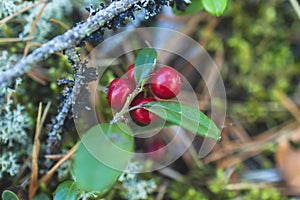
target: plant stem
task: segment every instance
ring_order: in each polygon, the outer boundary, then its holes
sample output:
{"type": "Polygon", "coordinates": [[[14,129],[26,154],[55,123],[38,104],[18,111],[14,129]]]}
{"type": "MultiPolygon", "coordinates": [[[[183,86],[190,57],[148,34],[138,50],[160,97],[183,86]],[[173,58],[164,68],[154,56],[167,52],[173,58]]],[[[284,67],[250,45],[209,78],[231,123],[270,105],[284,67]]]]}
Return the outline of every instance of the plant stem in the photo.
{"type": "MultiPolygon", "coordinates": [[[[137,85],[135,90],[128,96],[124,105],[121,110],[117,113],[116,114],[112,120],[111,119],[110,124],[113,124],[122,121],[123,116],[130,111],[142,107],[140,106],[135,106],[131,108],[129,108],[129,106],[132,101],[137,95],[143,91],[144,87],[144,86],[148,80],[152,75],[151,73],[150,75],[143,80],[142,83],[141,83],[137,85]]],[[[154,63],[153,67],[155,65],[154,63]]]]}
{"type": "Polygon", "coordinates": [[[142,92],[143,88],[142,86],[137,86],[135,90],[130,94],[126,100],[125,104],[124,105],[121,110],[117,113],[116,114],[112,120],[111,119],[110,124],[113,124],[121,121],[123,116],[131,110],[128,108],[132,100],[141,92],[142,92]]]}

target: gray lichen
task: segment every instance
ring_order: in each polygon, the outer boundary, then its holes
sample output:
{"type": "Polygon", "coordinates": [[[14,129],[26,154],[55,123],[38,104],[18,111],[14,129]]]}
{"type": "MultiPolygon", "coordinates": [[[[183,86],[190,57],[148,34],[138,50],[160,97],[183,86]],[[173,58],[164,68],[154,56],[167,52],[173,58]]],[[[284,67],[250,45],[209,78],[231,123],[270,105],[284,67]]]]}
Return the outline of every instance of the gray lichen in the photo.
{"type": "Polygon", "coordinates": [[[4,17],[9,16],[15,13],[19,10],[33,3],[31,2],[25,1],[25,2],[21,0],[0,0],[0,19],[4,17]]]}
{"type": "MultiPolygon", "coordinates": [[[[19,162],[26,151],[30,146],[28,144],[29,138],[27,133],[29,128],[31,127],[31,122],[30,117],[26,114],[24,106],[17,104],[13,102],[12,98],[8,98],[15,92],[17,86],[21,83],[21,79],[17,79],[14,84],[10,84],[5,87],[0,88],[0,102],[2,106],[0,109],[0,147],[1,151],[0,158],[0,178],[2,177],[3,173],[7,173],[12,176],[16,174],[21,166],[17,163],[19,162]],[[25,150],[25,152],[20,152],[20,148],[21,149],[25,150]]],[[[2,53],[0,56],[0,72],[1,72],[9,68],[10,65],[18,60],[18,56],[14,55],[9,55],[8,51],[2,51],[2,53]]]]}
{"type": "Polygon", "coordinates": [[[27,153],[27,149],[31,146],[29,144],[28,146],[29,138],[27,133],[27,129],[31,127],[31,121],[28,115],[24,111],[24,106],[17,104],[14,109],[10,99],[3,107],[0,111],[0,146],[1,150],[0,159],[0,179],[4,172],[8,173],[12,176],[18,172],[20,166],[17,162],[21,157],[25,153],[27,153]],[[20,152],[20,149],[22,149],[26,152],[20,152]]]}
{"type": "Polygon", "coordinates": [[[12,102],[10,99],[10,101],[6,103],[1,112],[0,119],[0,143],[5,144],[9,147],[13,147],[16,143],[18,143],[22,145],[26,145],[28,143],[27,139],[27,133],[25,129],[30,127],[30,121],[27,115],[23,113],[24,107],[18,104],[16,105],[15,109],[11,109],[12,102]]]}
{"type": "Polygon", "coordinates": [[[126,195],[126,199],[133,200],[144,199],[148,199],[148,196],[152,193],[153,193],[157,186],[153,179],[147,180],[143,180],[139,179],[138,175],[141,171],[142,173],[143,164],[142,166],[139,162],[133,161],[129,162],[126,171],[120,176],[119,181],[122,182],[122,186],[126,191],[125,197],[126,195]]]}

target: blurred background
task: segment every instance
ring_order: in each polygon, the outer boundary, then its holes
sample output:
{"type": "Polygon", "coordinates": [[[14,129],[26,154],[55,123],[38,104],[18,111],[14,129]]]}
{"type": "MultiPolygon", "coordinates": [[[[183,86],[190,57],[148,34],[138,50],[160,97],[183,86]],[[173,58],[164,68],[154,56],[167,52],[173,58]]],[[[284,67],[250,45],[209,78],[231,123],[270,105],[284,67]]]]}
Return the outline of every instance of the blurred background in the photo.
{"type": "MultiPolygon", "coordinates": [[[[139,179],[153,181],[158,187],[147,195],[147,199],[191,199],[195,200],[216,199],[279,199],[300,198],[300,86],[300,13],[297,1],[277,0],[264,1],[260,0],[229,0],[225,13],[216,18],[203,10],[189,15],[185,15],[168,7],[163,8],[161,14],[144,21],[145,12],[136,13],[134,21],[130,21],[117,31],[133,30],[137,27],[156,27],[172,29],[191,37],[203,47],[214,61],[221,74],[226,90],[227,108],[226,119],[222,129],[222,139],[206,157],[199,159],[198,152],[203,140],[198,136],[194,141],[185,136],[183,141],[177,141],[178,148],[183,148],[186,142],[194,143],[184,154],[168,167],[151,173],[140,174],[139,179]]],[[[0,191],[11,185],[18,185],[24,182],[30,173],[28,158],[32,150],[32,145],[28,145],[33,138],[39,102],[52,102],[45,124],[50,123],[51,116],[55,115],[62,98],[64,86],[57,85],[57,80],[71,77],[72,69],[66,57],[58,52],[38,65],[24,76],[17,80],[18,88],[12,91],[6,91],[4,99],[1,103],[0,129],[4,130],[10,127],[14,133],[7,135],[0,131],[0,191]]],[[[25,11],[0,26],[0,71],[7,69],[24,56],[55,36],[62,34],[78,22],[87,18],[89,13],[84,9],[92,4],[96,9],[101,2],[93,0],[54,0],[45,6],[40,3],[25,11]],[[39,19],[33,27],[37,15],[39,19]]],[[[99,90],[95,98],[99,110],[97,118],[101,121],[110,121],[112,114],[106,99],[105,88],[116,77],[122,76],[133,61],[136,51],[120,58],[107,69],[97,86],[99,90]]],[[[179,57],[170,57],[164,59],[165,64],[173,66],[188,79],[197,95],[201,110],[210,116],[211,101],[207,89],[212,86],[206,85],[200,74],[197,75],[190,64],[179,57]]],[[[172,129],[167,129],[147,141],[136,140],[137,151],[147,151],[151,149],[160,149],[172,136],[172,129]]],[[[60,153],[65,153],[79,140],[71,118],[66,121],[63,133],[64,139],[60,153]]],[[[34,4],[32,1],[0,1],[0,21],[16,11],[34,4]]],[[[39,193],[50,194],[60,182],[70,177],[70,162],[68,161],[62,165],[49,185],[42,188],[39,193]]],[[[126,187],[118,182],[104,199],[121,199],[139,194],[133,187],[126,187]]],[[[101,41],[96,37],[91,37],[80,52],[84,58],[101,41]]],[[[158,43],[165,43],[169,49],[178,48],[179,42],[159,34],[155,36],[158,43]]],[[[214,84],[215,70],[207,74],[210,84],[214,84]]],[[[196,62],[202,62],[201,54],[191,55],[196,62]]],[[[105,31],[104,39],[114,35],[115,31],[105,31]]],[[[40,148],[45,149],[46,144],[42,142],[40,148]]],[[[41,141],[46,140],[46,136],[42,136],[41,141]]]]}

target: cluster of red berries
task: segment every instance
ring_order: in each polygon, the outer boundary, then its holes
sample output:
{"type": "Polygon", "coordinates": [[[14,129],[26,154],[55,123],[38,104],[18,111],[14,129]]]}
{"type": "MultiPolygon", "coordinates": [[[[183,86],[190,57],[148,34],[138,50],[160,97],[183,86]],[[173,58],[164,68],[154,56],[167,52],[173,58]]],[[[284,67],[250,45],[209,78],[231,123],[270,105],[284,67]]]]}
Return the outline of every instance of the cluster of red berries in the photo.
{"type": "MultiPolygon", "coordinates": [[[[158,99],[170,99],[176,97],[180,91],[183,82],[182,78],[178,72],[174,68],[167,66],[165,66],[153,72],[154,74],[145,86],[150,89],[146,96],[143,93],[136,96],[130,104],[130,107],[136,106],[155,101],[158,99]],[[154,94],[151,98],[151,92],[154,94]]],[[[131,94],[136,87],[136,84],[134,76],[134,63],[128,67],[126,74],[128,78],[116,78],[109,84],[107,92],[107,97],[109,105],[114,109],[118,111],[123,107],[129,94],[131,94]]],[[[148,125],[152,121],[156,120],[158,117],[143,108],[138,108],[131,111],[130,114],[133,119],[137,124],[142,125],[148,125]]]]}

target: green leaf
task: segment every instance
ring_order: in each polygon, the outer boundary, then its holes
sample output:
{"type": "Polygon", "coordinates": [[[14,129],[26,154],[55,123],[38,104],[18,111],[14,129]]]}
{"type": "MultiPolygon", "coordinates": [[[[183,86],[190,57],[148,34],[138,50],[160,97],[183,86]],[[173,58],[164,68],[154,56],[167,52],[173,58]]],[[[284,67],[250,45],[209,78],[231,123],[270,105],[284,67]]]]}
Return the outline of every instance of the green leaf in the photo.
{"type": "Polygon", "coordinates": [[[148,134],[148,135],[161,130],[162,128],[171,127],[169,126],[174,126],[174,125],[168,122],[163,122],[159,120],[158,120],[151,122],[149,125],[145,126],[134,126],[133,129],[134,135],[148,134]]]}
{"type": "Polygon", "coordinates": [[[82,136],[80,145],[73,158],[73,173],[76,182],[81,189],[88,191],[92,191],[103,192],[113,185],[114,183],[126,168],[129,161],[130,161],[134,147],[134,142],[131,129],[125,123],[117,123],[115,124],[100,124],[93,127],[82,136]]]}
{"type": "Polygon", "coordinates": [[[177,9],[176,10],[176,6],[174,7],[173,8],[173,13],[180,16],[187,15],[195,14],[196,13],[200,12],[203,8],[203,6],[201,0],[192,0],[190,4],[187,7],[185,11],[181,11],[177,9]]]}
{"type": "Polygon", "coordinates": [[[18,196],[13,192],[9,190],[4,190],[2,194],[2,199],[5,200],[19,200],[18,196]]]}
{"type": "Polygon", "coordinates": [[[225,10],[227,5],[228,0],[202,0],[203,7],[204,7],[206,11],[213,15],[218,16],[222,14],[225,10]]]}
{"type": "Polygon", "coordinates": [[[143,107],[153,113],[163,118],[168,122],[182,127],[192,132],[202,136],[211,138],[216,140],[220,140],[220,131],[213,121],[200,111],[197,109],[189,105],[177,102],[165,101],[155,101],[143,105],[143,107]]]}
{"type": "Polygon", "coordinates": [[[154,49],[150,48],[144,48],[139,52],[135,61],[134,72],[135,79],[137,84],[141,84],[143,80],[147,77],[148,77],[156,62],[157,54],[157,53],[154,49]]]}
{"type": "Polygon", "coordinates": [[[79,191],[76,183],[72,181],[66,181],[62,183],[57,187],[57,188],[55,192],[54,199],[55,200],[67,199],[70,200],[75,200],[79,199],[79,191]]]}

